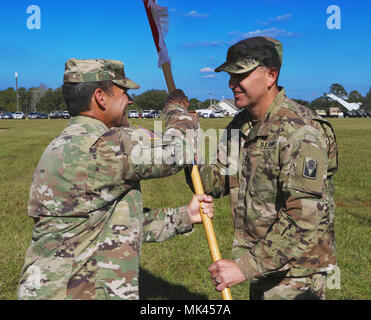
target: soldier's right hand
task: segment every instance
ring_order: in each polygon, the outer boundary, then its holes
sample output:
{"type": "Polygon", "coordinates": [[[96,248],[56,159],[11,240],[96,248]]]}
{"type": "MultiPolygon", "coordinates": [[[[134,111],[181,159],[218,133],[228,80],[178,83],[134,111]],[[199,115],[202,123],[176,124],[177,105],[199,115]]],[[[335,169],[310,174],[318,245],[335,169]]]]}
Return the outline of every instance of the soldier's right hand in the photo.
{"type": "Polygon", "coordinates": [[[214,216],[214,208],[213,197],[205,194],[201,194],[203,195],[193,195],[193,196],[189,204],[188,203],[187,211],[192,224],[199,223],[203,222],[202,221],[202,216],[201,218],[200,208],[202,208],[202,214],[206,214],[209,218],[213,218],[214,216]]]}
{"type": "Polygon", "coordinates": [[[165,101],[165,106],[173,104],[177,104],[182,106],[187,109],[188,109],[189,105],[189,102],[187,97],[181,89],[176,89],[171,93],[165,101]]]}

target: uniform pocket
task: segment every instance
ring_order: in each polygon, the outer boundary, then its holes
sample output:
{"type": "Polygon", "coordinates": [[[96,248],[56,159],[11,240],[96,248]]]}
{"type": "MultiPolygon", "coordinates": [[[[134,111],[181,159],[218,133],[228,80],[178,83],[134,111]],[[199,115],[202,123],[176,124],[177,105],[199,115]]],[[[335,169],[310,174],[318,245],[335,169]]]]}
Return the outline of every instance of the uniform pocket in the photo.
{"type": "Polygon", "coordinates": [[[247,202],[249,207],[247,211],[247,220],[244,226],[245,230],[252,234],[256,239],[263,239],[269,230],[272,225],[277,219],[277,212],[274,204],[268,202],[263,200],[256,195],[250,192],[247,196],[248,197],[247,202]]]}
{"type": "Polygon", "coordinates": [[[273,157],[274,149],[270,148],[260,148],[251,152],[250,163],[250,177],[248,185],[249,191],[257,197],[266,202],[273,204],[276,202],[277,188],[277,180],[279,176],[279,167],[273,157]]]}

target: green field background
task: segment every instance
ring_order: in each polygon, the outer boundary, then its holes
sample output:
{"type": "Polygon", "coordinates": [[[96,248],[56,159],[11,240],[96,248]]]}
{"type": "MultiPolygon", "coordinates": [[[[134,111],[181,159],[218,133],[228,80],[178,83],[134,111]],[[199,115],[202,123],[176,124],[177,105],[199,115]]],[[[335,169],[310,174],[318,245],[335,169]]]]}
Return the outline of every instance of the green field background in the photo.
{"type": "MultiPolygon", "coordinates": [[[[371,119],[330,119],[336,131],[339,150],[339,169],[335,177],[335,191],[336,213],[335,224],[338,261],[341,272],[341,289],[326,290],[326,298],[331,300],[346,299],[371,299],[370,263],[371,239],[370,235],[371,213],[371,119]]],[[[0,236],[0,299],[16,299],[16,290],[26,250],[30,244],[33,222],[27,215],[27,203],[32,175],[45,148],[67,124],[68,120],[0,120],[0,217],[1,221],[0,236]]],[[[179,236],[161,243],[144,243],[142,248],[140,282],[140,299],[221,299],[220,293],[216,292],[211,284],[207,270],[211,260],[202,225],[196,225],[192,234],[179,236]]],[[[142,182],[144,206],[153,208],[164,207],[173,207],[187,204],[192,194],[185,182],[183,170],[176,175],[162,179],[147,180],[142,182]]],[[[233,236],[233,225],[229,205],[229,197],[215,200],[216,212],[214,226],[222,257],[229,259],[233,236]]],[[[231,118],[222,119],[201,119],[201,125],[204,130],[211,128],[224,129],[231,118]]],[[[248,282],[230,288],[234,299],[249,299],[248,282]]],[[[153,120],[140,120],[130,121],[148,128],[153,128],[153,120]]]]}

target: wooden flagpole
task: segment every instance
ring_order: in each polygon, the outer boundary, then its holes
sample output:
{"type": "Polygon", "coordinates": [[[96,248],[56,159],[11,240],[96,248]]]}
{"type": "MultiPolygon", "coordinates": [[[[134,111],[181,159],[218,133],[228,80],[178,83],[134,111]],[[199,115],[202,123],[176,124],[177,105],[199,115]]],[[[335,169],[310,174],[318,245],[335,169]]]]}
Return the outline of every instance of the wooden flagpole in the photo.
{"type": "MultiPolygon", "coordinates": [[[[201,216],[209,247],[211,255],[213,262],[215,262],[222,259],[217,242],[213,226],[211,219],[207,215],[202,212],[202,208],[200,207],[201,216]]],[[[158,53],[159,51],[159,46],[158,42],[159,36],[157,27],[152,16],[151,8],[149,7],[148,2],[151,0],[143,0],[149,22],[158,53]]],[[[197,165],[193,165],[192,170],[191,177],[195,192],[198,195],[204,194],[204,191],[201,178],[199,172],[197,165]]],[[[166,62],[161,65],[169,93],[173,92],[176,88],[172,73],[170,64],[166,62]]],[[[221,293],[223,300],[232,300],[231,292],[229,288],[225,288],[221,293]]]]}

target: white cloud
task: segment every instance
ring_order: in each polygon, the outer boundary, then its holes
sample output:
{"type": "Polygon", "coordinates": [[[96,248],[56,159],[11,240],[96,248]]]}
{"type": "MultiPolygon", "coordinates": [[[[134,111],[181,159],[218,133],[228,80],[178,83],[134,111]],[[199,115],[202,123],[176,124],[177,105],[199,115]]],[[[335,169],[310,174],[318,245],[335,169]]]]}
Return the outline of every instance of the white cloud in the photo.
{"type": "Polygon", "coordinates": [[[283,14],[285,15],[276,16],[278,17],[271,18],[266,21],[262,21],[261,24],[266,25],[266,26],[274,22],[280,22],[285,21],[293,17],[292,16],[291,14],[283,14]]]}
{"type": "MultiPolygon", "coordinates": [[[[237,42],[247,38],[261,36],[276,38],[283,37],[297,37],[301,34],[274,27],[271,28],[259,29],[247,32],[242,32],[234,30],[227,35],[233,39],[231,40],[225,40],[207,41],[189,42],[181,44],[183,48],[189,48],[210,47],[225,46],[225,45],[229,46],[234,44],[237,42]]],[[[287,15],[279,16],[273,19],[284,21],[284,19],[288,19],[289,15],[291,17],[288,13],[287,15]]]]}
{"type": "Polygon", "coordinates": [[[185,14],[184,15],[184,16],[198,18],[206,18],[210,16],[210,14],[206,13],[199,13],[195,10],[191,10],[191,11],[185,14]]]}
{"type": "Polygon", "coordinates": [[[291,14],[285,14],[283,15],[282,15],[272,19],[272,21],[279,21],[279,22],[287,20],[293,17],[292,16],[291,14]]]}
{"type": "Polygon", "coordinates": [[[209,67],[206,67],[199,70],[201,71],[199,72],[203,73],[214,72],[214,69],[209,67]]]}
{"type": "Polygon", "coordinates": [[[206,75],[202,77],[205,79],[215,78],[216,76],[213,74],[209,74],[211,75],[206,75]]]}
{"type": "MultiPolygon", "coordinates": [[[[279,37],[292,37],[300,35],[298,34],[284,30],[286,29],[281,29],[273,27],[268,29],[260,30],[260,29],[252,31],[245,33],[240,32],[236,40],[234,41],[238,41],[246,38],[260,36],[270,37],[274,38],[279,37]]],[[[234,34],[238,34],[235,31],[234,34]]]]}
{"type": "Polygon", "coordinates": [[[192,10],[186,13],[183,13],[179,11],[178,10],[173,8],[168,11],[172,13],[176,13],[178,14],[186,17],[199,18],[204,19],[209,17],[211,15],[208,13],[200,13],[195,10],[192,10]]]}
{"type": "Polygon", "coordinates": [[[205,47],[211,47],[218,46],[226,43],[224,42],[226,41],[199,41],[201,42],[183,43],[182,45],[183,47],[188,48],[205,47]]]}

